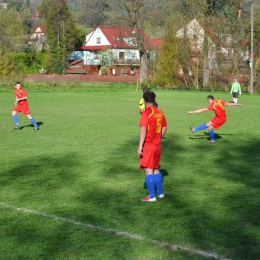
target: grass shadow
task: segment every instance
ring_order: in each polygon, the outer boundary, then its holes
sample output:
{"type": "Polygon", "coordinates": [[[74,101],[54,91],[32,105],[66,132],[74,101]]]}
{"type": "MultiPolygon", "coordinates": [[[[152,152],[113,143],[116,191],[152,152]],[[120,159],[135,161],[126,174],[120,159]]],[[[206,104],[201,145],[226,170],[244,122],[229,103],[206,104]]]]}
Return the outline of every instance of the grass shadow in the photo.
{"type": "MultiPolygon", "coordinates": [[[[18,130],[22,130],[24,128],[28,128],[29,127],[34,128],[34,125],[30,123],[31,124],[25,125],[20,126],[20,129],[18,130]]],[[[40,126],[44,124],[43,122],[36,122],[37,125],[40,126]]]]}

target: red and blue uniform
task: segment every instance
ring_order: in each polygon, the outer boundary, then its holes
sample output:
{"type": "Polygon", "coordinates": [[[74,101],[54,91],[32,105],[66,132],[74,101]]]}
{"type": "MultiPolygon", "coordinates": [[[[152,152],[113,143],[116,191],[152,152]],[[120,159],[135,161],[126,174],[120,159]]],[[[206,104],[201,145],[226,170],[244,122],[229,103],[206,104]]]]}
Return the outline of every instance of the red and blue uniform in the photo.
{"type": "MultiPolygon", "coordinates": [[[[14,111],[19,112],[17,113],[21,112],[26,115],[30,114],[30,109],[29,111],[28,103],[26,99],[23,100],[19,101],[18,102],[18,103],[16,107],[15,106],[14,111]]],[[[16,96],[17,99],[21,99],[22,98],[27,97],[27,95],[25,89],[21,87],[20,89],[15,89],[14,92],[16,96]]]]}
{"type": "Polygon", "coordinates": [[[155,106],[149,107],[142,113],[139,124],[140,127],[144,127],[147,129],[146,136],[143,147],[142,155],[140,158],[140,169],[148,168],[153,169],[158,169],[161,155],[161,144],[160,144],[162,136],[162,128],[168,126],[165,118],[164,113],[155,106]]]}
{"type": "Polygon", "coordinates": [[[224,107],[225,103],[224,101],[220,100],[213,100],[211,104],[207,106],[208,111],[209,110],[212,110],[215,114],[216,115],[215,117],[210,120],[212,121],[210,121],[212,125],[215,129],[219,129],[226,121],[226,112],[224,107]]]}

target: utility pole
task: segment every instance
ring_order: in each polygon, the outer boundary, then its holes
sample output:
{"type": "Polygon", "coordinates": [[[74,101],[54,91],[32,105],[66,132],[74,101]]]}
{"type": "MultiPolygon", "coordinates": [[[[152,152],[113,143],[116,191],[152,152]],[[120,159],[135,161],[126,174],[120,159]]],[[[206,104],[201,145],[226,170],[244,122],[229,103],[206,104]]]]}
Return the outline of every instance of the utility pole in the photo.
{"type": "Polygon", "coordinates": [[[253,44],[254,32],[254,0],[250,0],[251,4],[251,55],[250,66],[251,64],[250,69],[250,92],[252,95],[254,91],[253,90],[253,85],[254,77],[253,73],[254,61],[254,53],[253,48],[254,48],[253,44]]]}

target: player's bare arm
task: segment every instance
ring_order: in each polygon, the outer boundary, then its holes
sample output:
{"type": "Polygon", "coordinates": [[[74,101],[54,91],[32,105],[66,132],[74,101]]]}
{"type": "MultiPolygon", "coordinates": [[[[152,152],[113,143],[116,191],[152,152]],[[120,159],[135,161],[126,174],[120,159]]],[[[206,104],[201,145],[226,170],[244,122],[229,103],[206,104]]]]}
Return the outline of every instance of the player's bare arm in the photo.
{"type": "Polygon", "coordinates": [[[23,97],[18,99],[17,97],[16,100],[18,102],[24,100],[28,99],[27,98],[27,96],[23,97]]]}
{"type": "Polygon", "coordinates": [[[242,105],[238,103],[235,103],[225,102],[225,106],[240,106],[241,108],[242,105]]]}
{"type": "Polygon", "coordinates": [[[208,108],[201,108],[203,109],[199,109],[194,111],[189,111],[188,114],[200,113],[204,112],[208,110],[208,108]]]}
{"type": "Polygon", "coordinates": [[[162,136],[164,136],[167,130],[167,127],[162,127],[162,136]]]}
{"type": "Polygon", "coordinates": [[[139,140],[139,144],[137,152],[140,157],[142,154],[143,145],[145,140],[146,135],[146,131],[147,131],[146,127],[142,126],[140,127],[139,140]]]}

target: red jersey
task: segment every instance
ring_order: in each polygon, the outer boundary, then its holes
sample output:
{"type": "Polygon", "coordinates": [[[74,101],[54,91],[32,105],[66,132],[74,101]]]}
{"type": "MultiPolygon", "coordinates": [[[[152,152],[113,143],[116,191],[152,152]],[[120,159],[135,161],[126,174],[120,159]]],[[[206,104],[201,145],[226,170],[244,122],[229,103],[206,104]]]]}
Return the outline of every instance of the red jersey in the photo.
{"type": "Polygon", "coordinates": [[[219,100],[213,100],[213,102],[211,104],[207,106],[208,110],[210,110],[214,111],[215,115],[219,118],[226,119],[226,114],[224,106],[225,105],[225,101],[219,100]]]}
{"type": "MultiPolygon", "coordinates": [[[[18,99],[22,98],[27,97],[27,94],[24,88],[20,87],[20,89],[15,89],[14,92],[16,96],[17,100],[18,99]]],[[[24,100],[22,100],[18,102],[20,106],[21,105],[22,105],[28,102],[27,101],[26,99],[24,100]]]]}
{"type": "Polygon", "coordinates": [[[159,145],[162,137],[162,127],[166,127],[167,123],[163,112],[156,107],[154,106],[150,106],[152,107],[149,107],[144,111],[143,112],[140,119],[139,126],[142,126],[147,128],[145,142],[151,143],[155,145],[159,145]]]}

